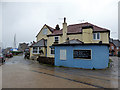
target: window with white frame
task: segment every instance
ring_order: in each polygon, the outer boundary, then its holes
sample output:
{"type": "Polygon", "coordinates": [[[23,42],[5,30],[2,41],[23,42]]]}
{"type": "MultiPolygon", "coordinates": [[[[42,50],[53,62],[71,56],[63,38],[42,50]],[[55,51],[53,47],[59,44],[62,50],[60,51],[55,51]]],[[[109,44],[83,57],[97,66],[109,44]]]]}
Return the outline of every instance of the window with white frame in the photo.
{"type": "Polygon", "coordinates": [[[48,29],[46,28],[43,29],[43,34],[46,35],[47,35],[47,33],[48,29]]]}
{"type": "Polygon", "coordinates": [[[55,54],[55,50],[52,46],[51,49],[51,54],[55,54]]]}
{"type": "Polygon", "coordinates": [[[65,49],[61,49],[60,52],[60,60],[66,60],[66,54],[67,56],[66,51],[65,49]]]}
{"type": "Polygon", "coordinates": [[[33,53],[38,53],[38,47],[33,47],[33,53]]]}
{"type": "Polygon", "coordinates": [[[119,48],[120,47],[117,47],[117,51],[119,48]]]}
{"type": "Polygon", "coordinates": [[[54,38],[54,42],[59,42],[59,36],[55,36],[54,38]]]}
{"type": "Polygon", "coordinates": [[[99,40],[100,38],[100,33],[93,33],[93,39],[95,40],[99,40]]]}
{"type": "Polygon", "coordinates": [[[113,51],[114,47],[114,46],[111,47],[113,51]]]}

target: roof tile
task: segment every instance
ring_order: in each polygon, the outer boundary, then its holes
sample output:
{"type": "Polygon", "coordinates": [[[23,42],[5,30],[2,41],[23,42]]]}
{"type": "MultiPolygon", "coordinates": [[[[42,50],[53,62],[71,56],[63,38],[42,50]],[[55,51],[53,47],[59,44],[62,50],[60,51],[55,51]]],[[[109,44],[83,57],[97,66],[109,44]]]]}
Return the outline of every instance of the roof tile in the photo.
{"type": "MultiPolygon", "coordinates": [[[[93,31],[97,32],[108,31],[109,33],[109,30],[104,28],[102,28],[87,22],[83,23],[77,24],[75,24],[67,26],[68,33],[67,31],[68,34],[78,33],[82,33],[82,27],[87,26],[93,26],[93,31]]],[[[60,30],[54,30],[52,34],[51,34],[47,36],[56,35],[62,35],[62,29],[60,30]]]]}

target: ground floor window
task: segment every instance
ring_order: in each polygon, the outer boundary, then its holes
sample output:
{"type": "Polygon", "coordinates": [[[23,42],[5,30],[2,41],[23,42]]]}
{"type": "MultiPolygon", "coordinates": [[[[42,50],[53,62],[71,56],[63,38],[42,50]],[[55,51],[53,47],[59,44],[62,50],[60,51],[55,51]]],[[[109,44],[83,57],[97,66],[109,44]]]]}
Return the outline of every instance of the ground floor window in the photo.
{"type": "Polygon", "coordinates": [[[51,49],[51,54],[55,54],[55,50],[52,46],[51,49]]]}
{"type": "Polygon", "coordinates": [[[73,50],[73,58],[78,59],[76,58],[81,59],[91,59],[91,50],[73,50]]]}
{"type": "Polygon", "coordinates": [[[60,52],[60,60],[66,60],[66,50],[65,49],[61,49],[60,52]]]}
{"type": "Polygon", "coordinates": [[[33,54],[44,54],[44,53],[41,47],[33,47],[33,54]]]}
{"type": "Polygon", "coordinates": [[[33,53],[37,53],[38,49],[38,47],[33,47],[33,53]]]}

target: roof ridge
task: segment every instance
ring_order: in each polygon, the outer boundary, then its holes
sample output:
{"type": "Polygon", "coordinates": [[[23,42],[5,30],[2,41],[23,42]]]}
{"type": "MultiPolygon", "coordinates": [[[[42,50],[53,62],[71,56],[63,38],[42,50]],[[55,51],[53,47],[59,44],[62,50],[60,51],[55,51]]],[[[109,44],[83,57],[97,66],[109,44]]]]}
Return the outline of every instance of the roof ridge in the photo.
{"type": "Polygon", "coordinates": [[[84,23],[72,24],[67,26],[73,26],[78,25],[89,24],[98,28],[106,30],[110,30],[109,29],[100,27],[94,24],[88,22],[84,22],[84,23]]]}
{"type": "Polygon", "coordinates": [[[85,22],[83,23],[73,24],[67,25],[70,26],[78,25],[85,24],[91,24],[87,22],[85,22]]]}
{"type": "Polygon", "coordinates": [[[94,24],[89,23],[92,25],[98,28],[103,29],[109,30],[110,29],[100,27],[94,24]]]}
{"type": "Polygon", "coordinates": [[[46,24],[45,23],[46,26],[52,29],[54,29],[54,28],[46,24]]]}

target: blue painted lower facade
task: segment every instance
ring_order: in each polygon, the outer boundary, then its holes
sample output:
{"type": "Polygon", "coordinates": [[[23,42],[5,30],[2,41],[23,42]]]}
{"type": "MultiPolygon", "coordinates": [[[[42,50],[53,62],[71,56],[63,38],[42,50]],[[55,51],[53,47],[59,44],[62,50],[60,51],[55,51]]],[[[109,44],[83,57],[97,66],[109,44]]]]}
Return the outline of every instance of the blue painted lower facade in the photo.
{"type": "Polygon", "coordinates": [[[55,66],[59,66],[72,67],[78,68],[91,69],[95,68],[96,69],[103,69],[108,67],[109,57],[109,47],[106,45],[77,45],[73,46],[55,46],[55,66]],[[80,58],[75,59],[73,56],[73,51],[75,50],[91,50],[91,59],[78,59],[80,58]],[[66,50],[66,60],[61,60],[60,57],[60,50],[66,50]]]}

